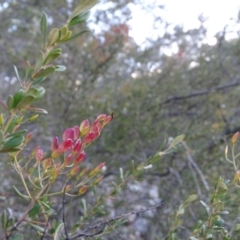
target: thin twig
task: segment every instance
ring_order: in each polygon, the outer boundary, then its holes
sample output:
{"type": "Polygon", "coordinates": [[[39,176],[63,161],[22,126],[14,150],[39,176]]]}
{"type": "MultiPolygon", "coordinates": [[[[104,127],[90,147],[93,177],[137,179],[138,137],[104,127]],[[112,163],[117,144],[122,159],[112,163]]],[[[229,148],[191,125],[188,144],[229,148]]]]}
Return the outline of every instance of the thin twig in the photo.
{"type": "Polygon", "coordinates": [[[122,214],[113,218],[109,219],[110,220],[101,221],[98,223],[92,226],[90,226],[83,232],[75,235],[68,239],[70,240],[74,240],[80,237],[93,237],[98,235],[101,234],[105,227],[107,225],[113,221],[120,220],[118,219],[126,218],[129,216],[136,214],[145,213],[143,212],[149,211],[155,209],[156,209],[163,206],[165,202],[161,202],[160,204],[155,205],[155,206],[142,209],[135,211],[130,212],[125,214],[122,214]],[[90,234],[86,233],[89,232],[91,230],[93,230],[102,226],[103,224],[103,228],[101,228],[101,230],[96,233],[90,234]]]}
{"type": "Polygon", "coordinates": [[[44,240],[44,236],[45,237],[48,226],[49,222],[49,218],[48,217],[47,222],[44,229],[43,233],[40,239],[40,240],[44,240]]]}
{"type": "Polygon", "coordinates": [[[114,232],[119,238],[119,239],[126,240],[126,239],[121,236],[110,223],[107,223],[107,224],[114,232]]]}
{"type": "Polygon", "coordinates": [[[66,237],[65,240],[69,240],[69,237],[66,224],[65,217],[65,202],[66,204],[65,200],[65,196],[66,184],[63,191],[62,202],[62,219],[64,228],[65,236],[66,237]]]}

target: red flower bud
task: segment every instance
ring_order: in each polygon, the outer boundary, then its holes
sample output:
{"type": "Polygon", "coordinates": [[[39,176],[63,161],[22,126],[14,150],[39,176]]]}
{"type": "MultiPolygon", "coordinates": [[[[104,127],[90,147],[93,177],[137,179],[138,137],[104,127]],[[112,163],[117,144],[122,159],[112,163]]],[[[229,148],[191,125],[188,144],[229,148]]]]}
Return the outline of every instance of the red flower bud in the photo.
{"type": "Polygon", "coordinates": [[[63,166],[65,167],[66,166],[70,164],[72,160],[72,156],[74,155],[70,154],[65,158],[63,166]]]}
{"type": "Polygon", "coordinates": [[[85,193],[88,189],[86,186],[82,186],[84,187],[81,187],[78,193],[78,195],[81,195],[85,193]]]}
{"type": "Polygon", "coordinates": [[[86,135],[88,133],[90,129],[90,125],[88,120],[84,120],[80,125],[80,135],[81,137],[86,135]]]}
{"type": "Polygon", "coordinates": [[[83,144],[85,146],[89,144],[94,141],[97,137],[97,134],[95,132],[89,131],[91,132],[87,133],[88,134],[84,137],[83,144]]]}
{"type": "Polygon", "coordinates": [[[58,137],[54,137],[52,141],[51,148],[51,150],[52,152],[58,149],[59,144],[59,140],[58,137]]]}
{"type": "Polygon", "coordinates": [[[67,140],[68,139],[72,139],[73,141],[75,133],[75,132],[73,128],[69,128],[65,130],[62,136],[63,141],[67,140]]]}
{"type": "Polygon", "coordinates": [[[89,177],[91,177],[95,175],[104,167],[105,163],[103,162],[101,163],[89,173],[89,177]]]}
{"type": "Polygon", "coordinates": [[[80,152],[82,147],[82,143],[81,139],[78,139],[75,143],[73,149],[72,153],[73,151],[73,155],[74,155],[79,152],[80,152]]]}
{"type": "Polygon", "coordinates": [[[78,139],[80,134],[80,130],[78,126],[74,126],[73,128],[74,132],[74,140],[77,140],[78,139]]]}
{"type": "Polygon", "coordinates": [[[78,153],[74,161],[74,165],[80,164],[85,158],[86,157],[86,153],[84,151],[80,151],[82,152],[78,153]]]}
{"type": "Polygon", "coordinates": [[[71,149],[72,149],[73,144],[73,140],[69,138],[65,140],[59,145],[59,150],[63,152],[66,152],[70,150],[71,149]]]}
{"type": "Polygon", "coordinates": [[[43,159],[44,153],[42,149],[38,148],[36,151],[35,157],[36,157],[37,162],[39,162],[43,159]]]}
{"type": "Polygon", "coordinates": [[[33,132],[29,132],[31,133],[28,133],[24,142],[25,145],[27,145],[27,144],[31,139],[33,135],[33,132]]]}
{"type": "Polygon", "coordinates": [[[75,166],[74,169],[73,167],[69,174],[69,178],[74,177],[72,176],[76,175],[79,170],[79,166],[75,166]]]}

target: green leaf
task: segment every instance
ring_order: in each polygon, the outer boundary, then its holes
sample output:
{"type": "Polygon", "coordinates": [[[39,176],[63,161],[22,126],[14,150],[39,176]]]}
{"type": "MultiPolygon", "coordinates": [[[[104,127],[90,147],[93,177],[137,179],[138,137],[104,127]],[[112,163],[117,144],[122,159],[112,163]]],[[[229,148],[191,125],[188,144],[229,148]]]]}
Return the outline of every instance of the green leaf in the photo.
{"type": "Polygon", "coordinates": [[[11,110],[13,105],[13,97],[14,96],[10,95],[7,100],[7,106],[9,110],[11,110]]]}
{"type": "Polygon", "coordinates": [[[73,26],[84,22],[88,19],[90,15],[90,11],[86,11],[85,13],[79,14],[79,15],[75,17],[69,22],[68,27],[72,27],[73,26]]]}
{"type": "Polygon", "coordinates": [[[23,194],[14,186],[13,187],[14,191],[16,195],[25,200],[29,200],[30,199],[27,195],[23,194]]]}
{"type": "Polygon", "coordinates": [[[32,85],[35,85],[40,83],[44,81],[46,79],[44,78],[37,78],[33,81],[32,85]]]}
{"type": "Polygon", "coordinates": [[[10,138],[14,136],[17,136],[25,134],[28,130],[27,129],[23,129],[23,130],[18,131],[11,134],[6,137],[9,138],[10,138]]]}
{"type": "Polygon", "coordinates": [[[54,234],[54,240],[60,240],[61,236],[62,236],[62,232],[64,225],[63,223],[60,223],[56,229],[55,233],[54,234]]]}
{"type": "Polygon", "coordinates": [[[38,99],[42,97],[45,93],[45,89],[43,87],[39,86],[33,86],[35,87],[31,87],[26,94],[26,96],[32,96],[36,98],[34,99],[38,99]]]}
{"type": "Polygon", "coordinates": [[[33,227],[33,228],[39,232],[43,232],[42,233],[46,230],[45,229],[35,224],[29,223],[29,225],[33,227]]]}
{"type": "Polygon", "coordinates": [[[83,13],[84,13],[92,8],[98,1],[96,0],[82,0],[79,5],[78,4],[76,8],[75,8],[73,12],[68,19],[67,22],[68,23],[75,17],[83,13]]]}
{"type": "Polygon", "coordinates": [[[17,67],[14,65],[13,68],[14,66],[14,70],[17,78],[20,84],[21,84],[21,82],[18,71],[17,67]]]}
{"type": "Polygon", "coordinates": [[[35,204],[31,210],[29,211],[28,216],[31,218],[39,214],[41,210],[41,206],[39,204],[35,204]]]}
{"type": "Polygon", "coordinates": [[[22,100],[26,93],[23,89],[20,89],[14,94],[13,99],[13,103],[12,108],[15,108],[20,101],[22,100]]]}
{"type": "Polygon", "coordinates": [[[234,230],[235,232],[240,231],[240,224],[237,223],[234,228],[234,230]]]}
{"type": "Polygon", "coordinates": [[[54,49],[51,51],[50,52],[44,61],[44,64],[47,64],[52,61],[59,57],[62,53],[62,52],[61,48],[56,48],[58,49],[54,49]]]}
{"type": "Polygon", "coordinates": [[[48,67],[46,68],[41,70],[36,76],[38,78],[45,78],[50,75],[54,73],[55,69],[55,67],[51,66],[52,67],[48,67]]]}
{"type": "Polygon", "coordinates": [[[210,215],[210,208],[207,204],[202,201],[199,202],[204,206],[207,216],[208,218],[210,215]]]}
{"type": "Polygon", "coordinates": [[[44,114],[48,114],[48,113],[45,109],[37,108],[31,108],[28,110],[35,112],[44,114]]]}
{"type": "Polygon", "coordinates": [[[185,136],[184,133],[183,135],[177,136],[171,143],[168,149],[170,149],[174,147],[181,142],[182,142],[185,136]]]}
{"type": "Polygon", "coordinates": [[[17,136],[14,136],[8,139],[3,146],[2,150],[3,149],[12,148],[15,148],[21,145],[23,142],[25,138],[21,135],[17,136]]]}
{"type": "Polygon", "coordinates": [[[34,68],[33,75],[32,78],[36,73],[41,67],[43,63],[44,59],[44,54],[41,50],[36,60],[35,67],[34,68]]]}
{"type": "Polygon", "coordinates": [[[19,118],[16,114],[13,119],[9,125],[8,129],[7,130],[8,133],[11,133],[16,126],[19,118]]]}
{"type": "Polygon", "coordinates": [[[73,39],[78,37],[87,32],[92,32],[88,29],[86,29],[74,35],[67,40],[68,41],[73,40],[73,39]]]}
{"type": "Polygon", "coordinates": [[[43,40],[44,46],[45,46],[46,39],[47,29],[47,16],[45,12],[43,11],[40,23],[40,28],[43,40]]]}
{"type": "Polygon", "coordinates": [[[26,96],[17,104],[16,108],[21,109],[26,108],[24,107],[30,106],[32,102],[34,102],[36,98],[33,96],[28,95],[30,96],[26,96]]]}
{"type": "Polygon", "coordinates": [[[7,228],[8,214],[6,209],[4,209],[2,213],[2,228],[4,231],[5,232],[7,228]]]}
{"type": "Polygon", "coordinates": [[[60,36],[60,30],[57,28],[55,28],[51,30],[48,36],[48,46],[51,46],[55,44],[58,40],[60,36]]]}
{"type": "Polygon", "coordinates": [[[196,194],[192,194],[194,195],[190,195],[184,202],[184,206],[186,204],[188,204],[197,200],[198,196],[196,194]]]}

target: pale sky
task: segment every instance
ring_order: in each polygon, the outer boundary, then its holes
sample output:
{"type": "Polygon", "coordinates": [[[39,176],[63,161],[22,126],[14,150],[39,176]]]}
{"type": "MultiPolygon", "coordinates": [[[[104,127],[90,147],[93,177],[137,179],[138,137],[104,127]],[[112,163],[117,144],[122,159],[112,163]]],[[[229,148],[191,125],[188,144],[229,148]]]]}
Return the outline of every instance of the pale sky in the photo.
{"type": "MultiPolygon", "coordinates": [[[[236,31],[240,31],[240,25],[233,27],[235,24],[235,22],[229,18],[237,18],[238,11],[240,7],[240,0],[200,0],[196,1],[192,0],[148,0],[148,2],[154,1],[160,5],[164,5],[166,10],[160,10],[160,8],[156,8],[151,12],[143,10],[140,5],[135,5],[130,3],[130,7],[132,11],[132,18],[129,22],[131,29],[130,35],[134,38],[137,43],[140,44],[144,42],[147,36],[149,37],[153,36],[158,33],[162,35],[163,30],[160,25],[153,29],[153,23],[154,19],[153,15],[161,17],[174,25],[179,24],[183,24],[185,30],[195,28],[197,28],[200,24],[198,17],[201,14],[208,19],[203,25],[208,28],[208,33],[209,41],[212,41],[212,45],[214,43],[213,36],[219,31],[223,30],[224,26],[228,24],[230,29],[236,31]]],[[[229,34],[227,38],[235,38],[239,36],[235,34],[229,34]]]]}

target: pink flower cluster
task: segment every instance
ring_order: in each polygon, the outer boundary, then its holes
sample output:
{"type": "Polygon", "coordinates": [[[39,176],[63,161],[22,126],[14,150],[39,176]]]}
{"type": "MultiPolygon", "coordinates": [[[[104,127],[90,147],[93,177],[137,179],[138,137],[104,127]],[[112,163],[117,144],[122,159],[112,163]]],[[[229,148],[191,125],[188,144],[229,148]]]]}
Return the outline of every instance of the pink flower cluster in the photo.
{"type": "MultiPolygon", "coordinates": [[[[71,128],[67,128],[62,135],[62,141],[60,142],[58,137],[54,137],[51,144],[51,156],[44,159],[44,154],[43,150],[39,147],[35,148],[32,153],[35,157],[38,163],[42,162],[43,168],[46,170],[50,168],[52,169],[51,179],[49,180],[54,181],[59,174],[61,170],[67,166],[71,167],[69,174],[70,178],[76,174],[79,170],[79,164],[85,159],[86,155],[84,148],[85,148],[100,136],[101,132],[105,125],[109,123],[113,119],[112,115],[101,114],[97,117],[95,121],[90,126],[89,120],[85,120],[81,123],[79,127],[75,126],[71,128]],[[63,163],[52,161],[62,155],[64,155],[64,159],[63,163]]],[[[102,163],[94,169],[90,174],[91,175],[97,174],[104,165],[104,163],[102,163]]]]}

